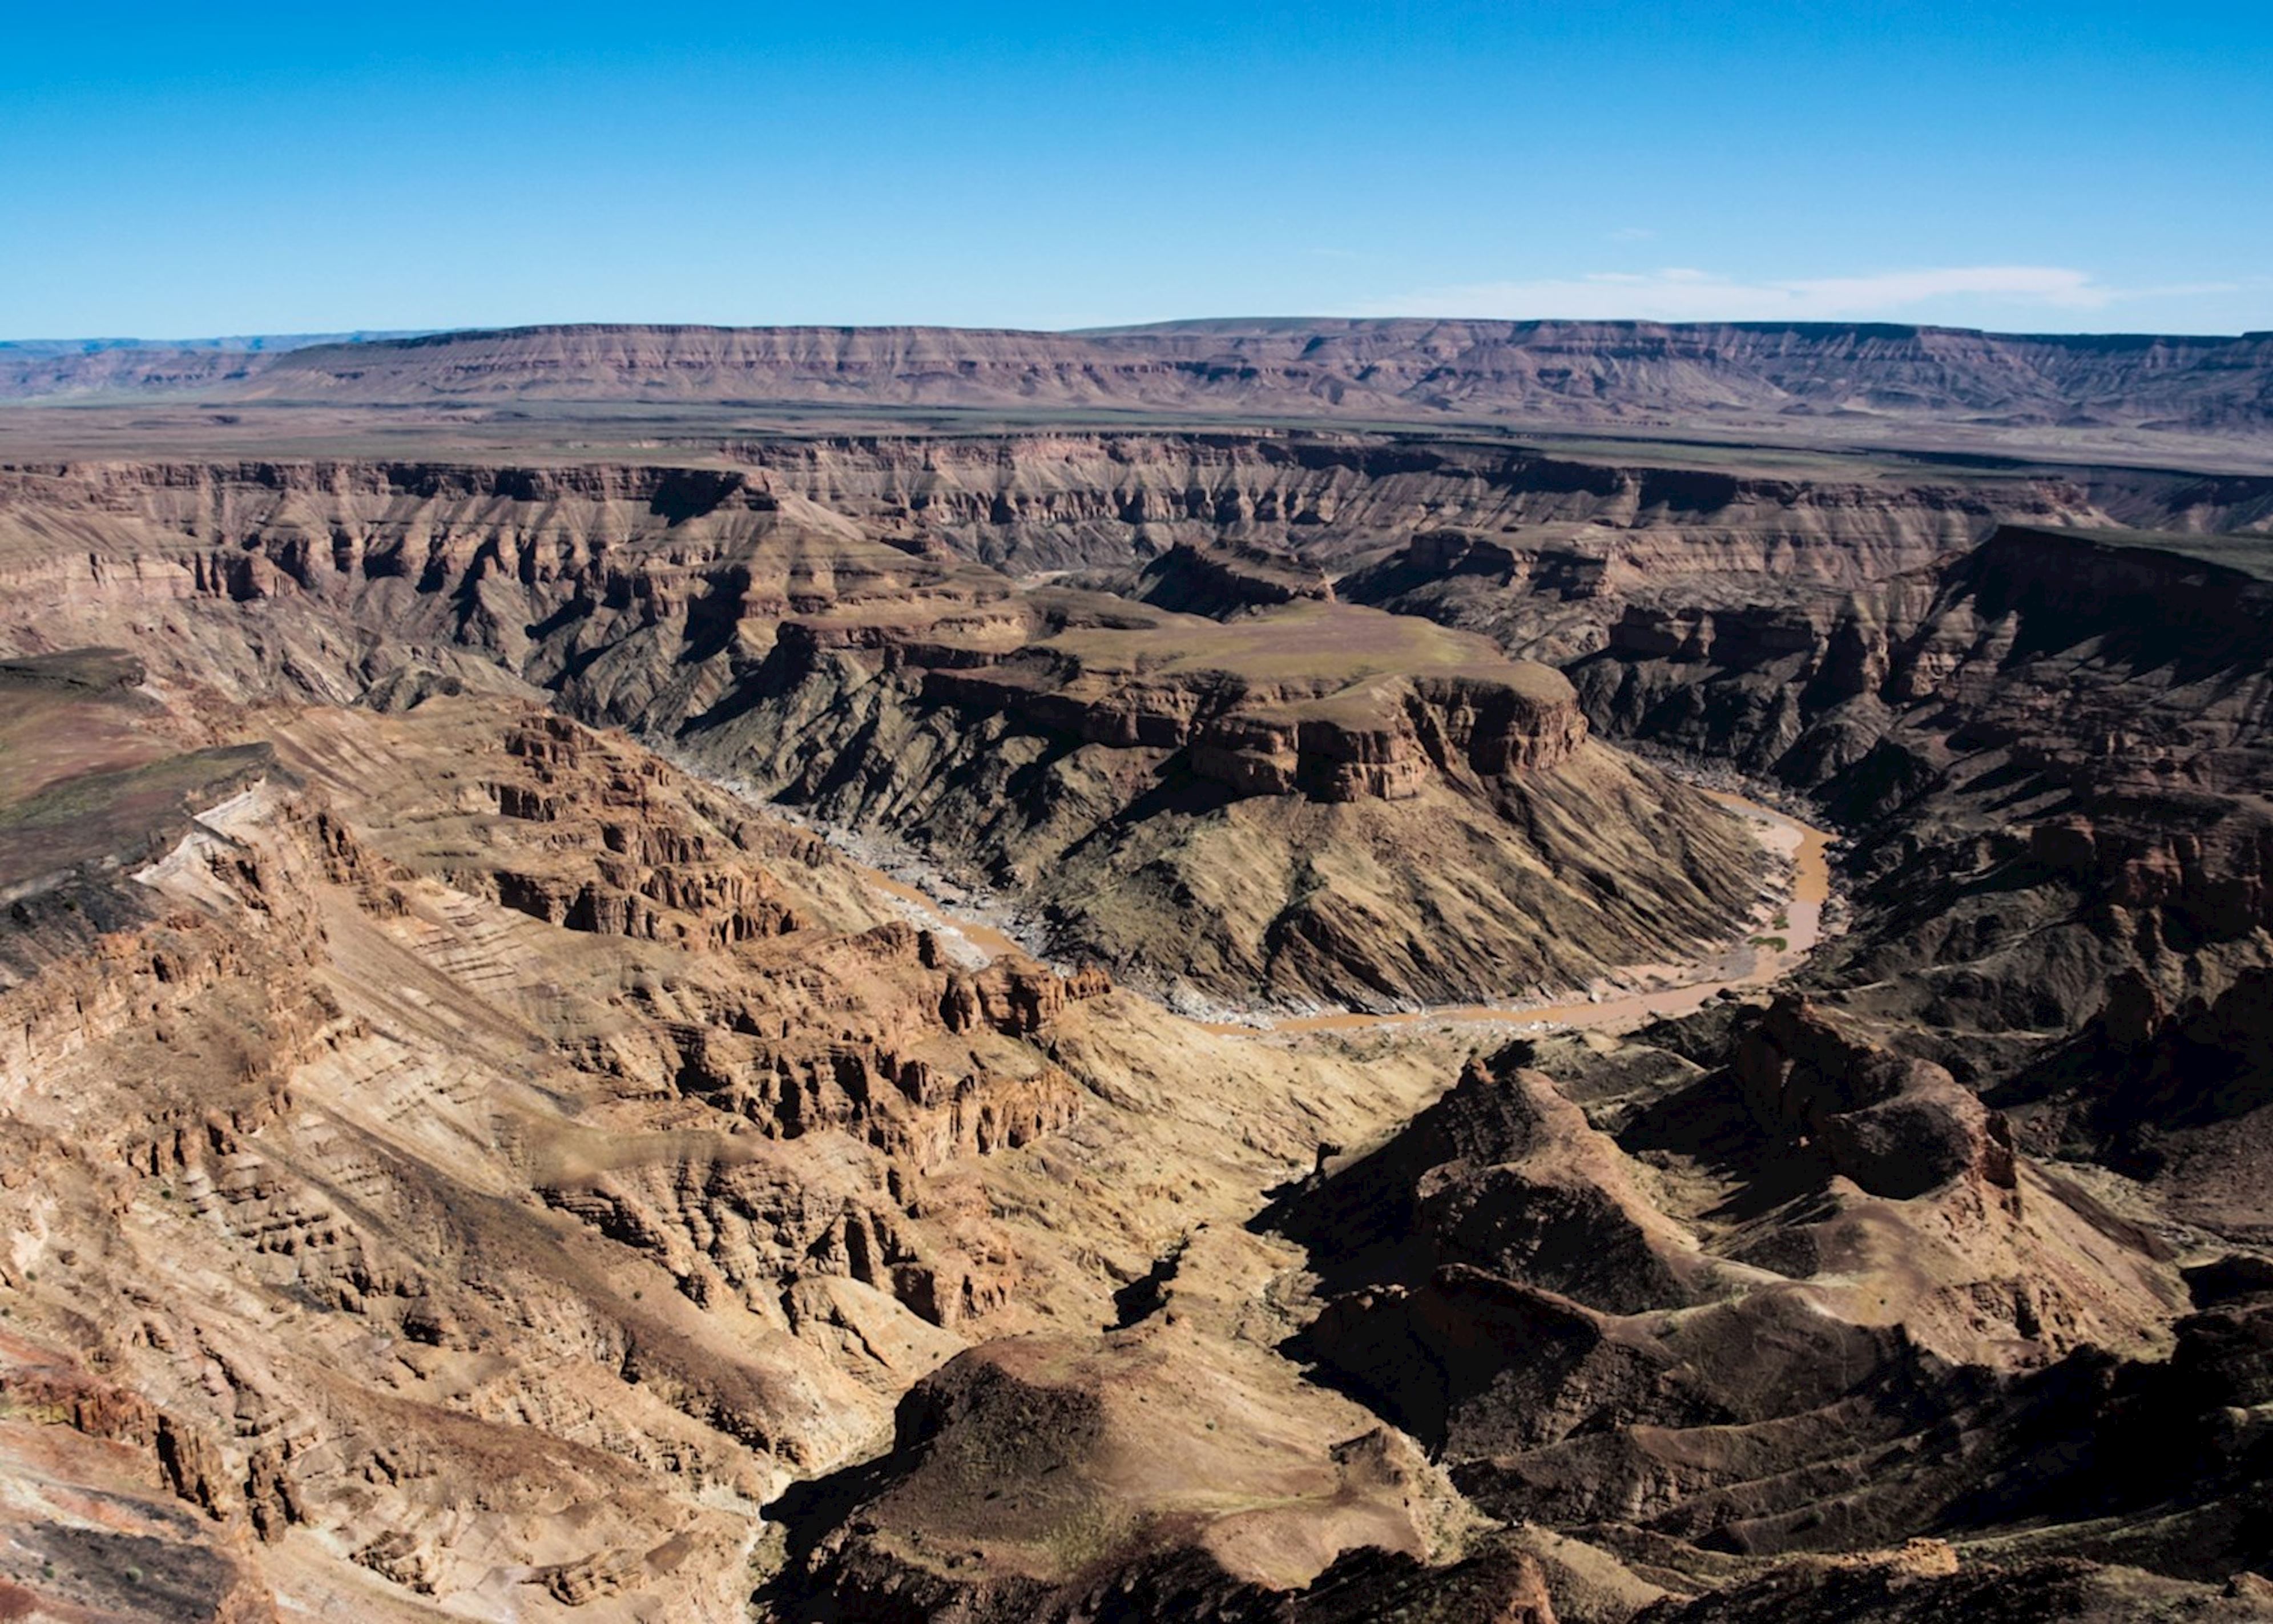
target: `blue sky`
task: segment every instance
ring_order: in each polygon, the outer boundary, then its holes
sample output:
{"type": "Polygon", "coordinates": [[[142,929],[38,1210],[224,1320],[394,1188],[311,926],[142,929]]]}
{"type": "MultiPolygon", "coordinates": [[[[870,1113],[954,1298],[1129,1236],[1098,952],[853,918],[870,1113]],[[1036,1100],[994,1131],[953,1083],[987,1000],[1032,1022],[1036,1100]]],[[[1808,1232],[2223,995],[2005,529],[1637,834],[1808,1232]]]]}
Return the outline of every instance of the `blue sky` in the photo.
{"type": "Polygon", "coordinates": [[[0,71],[0,336],[188,335],[606,320],[1073,327],[1217,314],[1407,314],[1922,320],[2026,331],[2273,329],[2273,30],[2262,4],[1726,4],[1035,6],[495,5],[32,5],[18,0],[0,71]]]}

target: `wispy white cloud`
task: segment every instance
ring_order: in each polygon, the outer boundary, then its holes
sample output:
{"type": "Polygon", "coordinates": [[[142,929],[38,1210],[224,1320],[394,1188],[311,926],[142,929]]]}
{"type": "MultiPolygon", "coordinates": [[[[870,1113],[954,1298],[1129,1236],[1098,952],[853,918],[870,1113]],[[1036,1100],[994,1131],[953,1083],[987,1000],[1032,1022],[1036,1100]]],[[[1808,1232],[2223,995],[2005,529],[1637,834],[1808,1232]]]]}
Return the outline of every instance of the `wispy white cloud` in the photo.
{"type": "Polygon", "coordinates": [[[1609,240],[1619,242],[1639,242],[1654,238],[1657,233],[1650,228],[1637,226],[1624,226],[1606,233],[1609,240]]]}
{"type": "Polygon", "coordinates": [[[1893,271],[1856,276],[1775,281],[1744,281],[1695,268],[1670,267],[1643,274],[1603,272],[1567,278],[1476,283],[1428,289],[1377,301],[1356,314],[1476,316],[1516,319],[1713,320],[1838,320],[1895,315],[1937,300],[1960,298],[2062,311],[2093,311],[2126,298],[2233,291],[2232,283],[2125,289],[2097,282],[2089,272],[2062,267],[1990,266],[1893,271]]]}

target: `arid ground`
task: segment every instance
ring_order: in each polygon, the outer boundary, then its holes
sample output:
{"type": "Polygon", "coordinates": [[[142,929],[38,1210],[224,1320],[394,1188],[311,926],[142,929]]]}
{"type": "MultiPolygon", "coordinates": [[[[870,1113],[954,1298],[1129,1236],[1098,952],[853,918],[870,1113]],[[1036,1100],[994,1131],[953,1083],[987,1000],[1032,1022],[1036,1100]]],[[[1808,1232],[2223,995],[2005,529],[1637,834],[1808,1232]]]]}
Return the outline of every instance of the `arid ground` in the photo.
{"type": "Polygon", "coordinates": [[[0,1619],[119,1620],[2249,1620],[2273,1607],[2273,446],[2267,339],[2062,341],[1913,329],[1219,323],[1091,335],[541,328],[273,352],[0,351],[0,1619]]]}

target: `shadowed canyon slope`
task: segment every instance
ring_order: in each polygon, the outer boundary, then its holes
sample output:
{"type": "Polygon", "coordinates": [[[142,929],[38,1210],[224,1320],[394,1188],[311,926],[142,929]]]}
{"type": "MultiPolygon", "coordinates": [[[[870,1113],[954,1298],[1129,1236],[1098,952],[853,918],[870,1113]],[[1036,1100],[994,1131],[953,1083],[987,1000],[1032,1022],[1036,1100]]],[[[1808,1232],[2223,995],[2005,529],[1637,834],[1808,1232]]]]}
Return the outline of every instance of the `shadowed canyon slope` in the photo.
{"type": "MultiPolygon", "coordinates": [[[[1145,1619],[1601,1620],[2262,1617],[2273,1475],[2273,1242],[2260,1192],[2273,1165],[2271,484],[2245,476],[1862,459],[1559,455],[1367,433],[1025,433],[738,439],[681,461],[23,461],[0,480],[0,1608],[113,1618],[1145,1619]],[[1736,987],[1678,1020],[1557,1033],[1438,1023],[1259,1033],[1169,1012],[1472,1002],[1677,979],[1714,955],[1773,955],[1789,876],[1680,767],[1774,784],[1840,830],[1837,930],[1778,988],[1736,987]],[[947,899],[916,911],[824,833],[947,899]]],[[[1288,335],[1261,325],[1144,339],[1276,354],[1288,335]]]]}

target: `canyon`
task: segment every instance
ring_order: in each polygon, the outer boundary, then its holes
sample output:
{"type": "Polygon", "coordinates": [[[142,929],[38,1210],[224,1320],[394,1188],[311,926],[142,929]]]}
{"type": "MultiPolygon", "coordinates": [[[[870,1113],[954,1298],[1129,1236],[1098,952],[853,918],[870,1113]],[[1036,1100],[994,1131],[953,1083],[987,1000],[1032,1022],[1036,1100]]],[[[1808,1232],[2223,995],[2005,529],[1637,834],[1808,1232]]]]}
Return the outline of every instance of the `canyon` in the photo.
{"type": "Polygon", "coordinates": [[[0,1618],[1245,1620],[2254,1619],[2273,1606],[2273,497],[2247,338],[2193,372],[2188,346],[1937,334],[1249,323],[1077,335],[552,329],[290,349],[217,381],[143,376],[131,406],[41,401],[0,416],[0,1618]],[[2200,458],[1954,455],[1909,439],[2054,409],[2200,458]],[[1759,415],[1799,400],[1886,419],[1853,444],[1703,444],[1662,430],[1724,395],[1759,415]],[[626,448],[627,402],[739,395],[904,412],[896,423],[736,426],[699,413],[626,448]],[[1451,422],[1494,411],[1625,425],[1633,438],[1525,444],[1451,422]],[[1572,377],[1646,342],[1632,398],[1572,377]],[[1052,423],[940,423],[931,407],[1020,403],[1052,423]],[[1130,424],[1206,399],[1276,423],[1130,424]],[[264,443],[289,418],[343,442],[319,455],[264,443]],[[117,455],[126,410],[152,412],[151,450],[117,455]],[[418,399],[381,442],[377,405],[418,399]]]}

